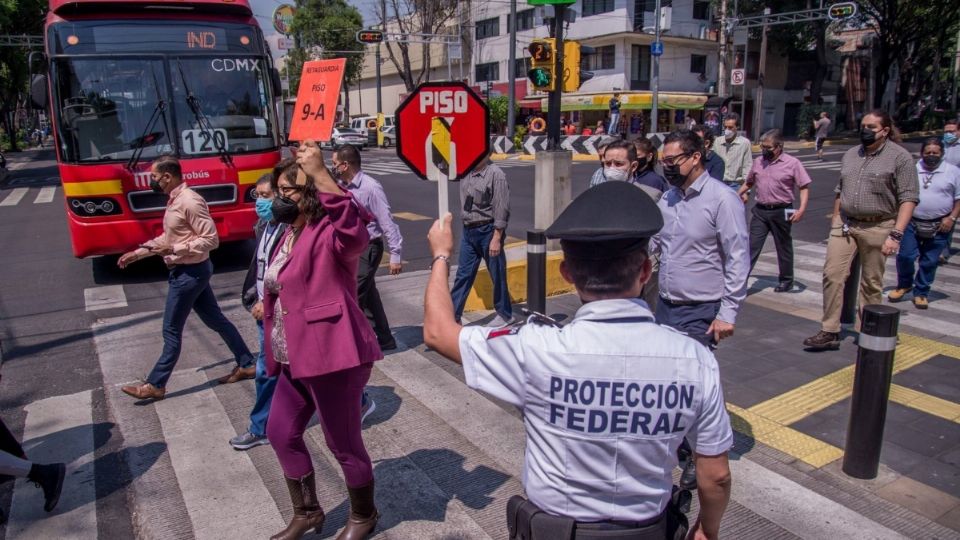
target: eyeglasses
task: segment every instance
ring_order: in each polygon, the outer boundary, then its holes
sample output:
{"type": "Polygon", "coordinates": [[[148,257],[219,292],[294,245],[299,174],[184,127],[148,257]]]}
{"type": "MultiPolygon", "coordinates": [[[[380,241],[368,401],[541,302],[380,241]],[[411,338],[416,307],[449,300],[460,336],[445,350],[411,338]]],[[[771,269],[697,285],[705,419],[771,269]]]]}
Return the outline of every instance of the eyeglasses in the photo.
{"type": "Polygon", "coordinates": [[[281,196],[287,197],[295,193],[300,193],[303,189],[303,187],[297,186],[279,186],[278,191],[281,196]]]}
{"type": "Polygon", "coordinates": [[[684,153],[679,155],[671,156],[664,156],[661,161],[664,165],[669,166],[677,165],[681,164],[687,160],[685,159],[690,157],[690,153],[684,153]],[[680,161],[682,158],[682,162],[680,161]]]}

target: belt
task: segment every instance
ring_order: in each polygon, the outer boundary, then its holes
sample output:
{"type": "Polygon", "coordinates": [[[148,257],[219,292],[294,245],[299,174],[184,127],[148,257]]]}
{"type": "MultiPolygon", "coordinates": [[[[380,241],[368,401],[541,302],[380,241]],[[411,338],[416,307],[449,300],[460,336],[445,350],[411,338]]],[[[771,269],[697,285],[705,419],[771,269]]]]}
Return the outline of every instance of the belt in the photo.
{"type": "Polygon", "coordinates": [[[491,219],[487,220],[469,223],[464,223],[464,227],[468,229],[472,229],[481,227],[487,225],[491,224],[495,221],[491,219]]]}
{"type": "Polygon", "coordinates": [[[895,219],[896,216],[873,216],[861,218],[847,216],[849,220],[864,223],[877,223],[889,220],[895,219]]]}
{"type": "Polygon", "coordinates": [[[667,304],[677,306],[690,306],[720,302],[722,299],[697,301],[693,300],[673,300],[660,296],[660,299],[667,304]]]}
{"type": "Polygon", "coordinates": [[[756,203],[755,207],[765,210],[776,210],[788,208],[792,207],[792,203],[786,203],[768,204],[756,203]]]}
{"type": "Polygon", "coordinates": [[[945,216],[941,216],[941,217],[929,219],[924,219],[914,217],[910,219],[914,220],[912,221],[925,222],[938,222],[943,220],[945,216]]]}

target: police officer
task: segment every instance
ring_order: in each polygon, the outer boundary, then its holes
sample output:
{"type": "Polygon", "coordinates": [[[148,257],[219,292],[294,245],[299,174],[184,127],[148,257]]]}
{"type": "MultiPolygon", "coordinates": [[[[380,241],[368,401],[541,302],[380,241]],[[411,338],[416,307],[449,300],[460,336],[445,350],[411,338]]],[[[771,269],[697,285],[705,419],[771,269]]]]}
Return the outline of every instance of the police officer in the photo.
{"type": "Polygon", "coordinates": [[[428,237],[434,259],[425,299],[424,335],[426,344],[451,360],[462,363],[467,385],[522,409],[527,439],[523,480],[529,502],[516,496],[507,507],[512,538],[591,540],[611,537],[632,540],[673,538],[682,515],[671,504],[672,474],[680,441],[687,436],[696,448],[700,513],[691,533],[694,538],[716,538],[729,499],[731,480],[727,457],[733,438],[723,398],[717,362],[710,351],[695,340],[656,323],[647,305],[637,297],[651,273],[647,242],[663,225],[661,214],[650,197],[624,182],[606,182],[581,194],[545,233],[561,241],[564,257],[560,273],[575,286],[583,304],[571,323],[560,329],[544,316],[531,316],[528,323],[499,329],[457,325],[448,289],[448,271],[453,242],[449,214],[433,225],[428,237]]]}

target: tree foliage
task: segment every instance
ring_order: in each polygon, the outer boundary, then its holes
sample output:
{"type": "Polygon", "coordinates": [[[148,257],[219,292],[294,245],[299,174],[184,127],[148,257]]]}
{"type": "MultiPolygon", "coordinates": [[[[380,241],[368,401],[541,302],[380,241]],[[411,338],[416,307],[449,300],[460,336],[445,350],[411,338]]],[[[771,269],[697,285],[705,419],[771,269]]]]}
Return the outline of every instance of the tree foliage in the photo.
{"type": "MultiPolygon", "coordinates": [[[[490,112],[491,132],[498,134],[503,133],[504,126],[506,125],[510,104],[507,96],[499,96],[487,99],[487,102],[490,112]]],[[[519,113],[519,108],[515,102],[514,107],[515,114],[519,113]]]]}
{"type": "Polygon", "coordinates": [[[295,95],[298,89],[303,63],[307,61],[324,57],[347,57],[344,84],[349,87],[360,80],[363,66],[363,45],[356,41],[355,33],[363,28],[363,18],[357,9],[343,0],[298,0],[297,7],[291,26],[291,32],[295,39],[296,47],[289,52],[285,71],[289,77],[291,93],[295,95]],[[351,51],[346,53],[339,51],[351,51]]]}
{"type": "MultiPolygon", "coordinates": [[[[0,47],[0,112],[6,133],[15,151],[17,142],[15,115],[18,105],[22,107],[27,101],[29,73],[28,58],[29,51],[23,48],[13,47],[0,47]]],[[[41,35],[47,0],[0,0],[0,34],[25,35],[41,35]]]]}
{"type": "MultiPolygon", "coordinates": [[[[457,13],[457,2],[438,0],[379,0],[377,10],[380,26],[391,33],[395,32],[413,37],[417,34],[439,34],[452,29],[451,24],[457,13]]],[[[429,81],[432,56],[431,47],[425,44],[420,47],[421,67],[418,73],[414,73],[411,58],[414,51],[409,42],[385,42],[387,57],[397,70],[408,92],[412,92],[420,83],[429,81]]]]}

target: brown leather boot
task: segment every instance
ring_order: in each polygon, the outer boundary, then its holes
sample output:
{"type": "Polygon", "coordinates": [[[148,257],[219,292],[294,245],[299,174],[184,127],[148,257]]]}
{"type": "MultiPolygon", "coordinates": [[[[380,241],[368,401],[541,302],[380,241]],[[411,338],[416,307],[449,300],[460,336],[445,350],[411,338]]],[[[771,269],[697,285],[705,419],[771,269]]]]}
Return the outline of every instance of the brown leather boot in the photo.
{"type": "Polygon", "coordinates": [[[351,510],[346,526],[338,536],[337,540],[363,540],[374,531],[380,516],[376,508],[374,500],[374,484],[372,480],[367,486],[356,488],[348,488],[351,510]]]}
{"type": "Polygon", "coordinates": [[[271,540],[297,540],[301,538],[312,529],[319,535],[322,531],[325,515],[319,504],[316,493],[314,472],[312,470],[309,474],[300,479],[285,478],[294,508],[294,516],[285,530],[271,537],[271,540]]]}

